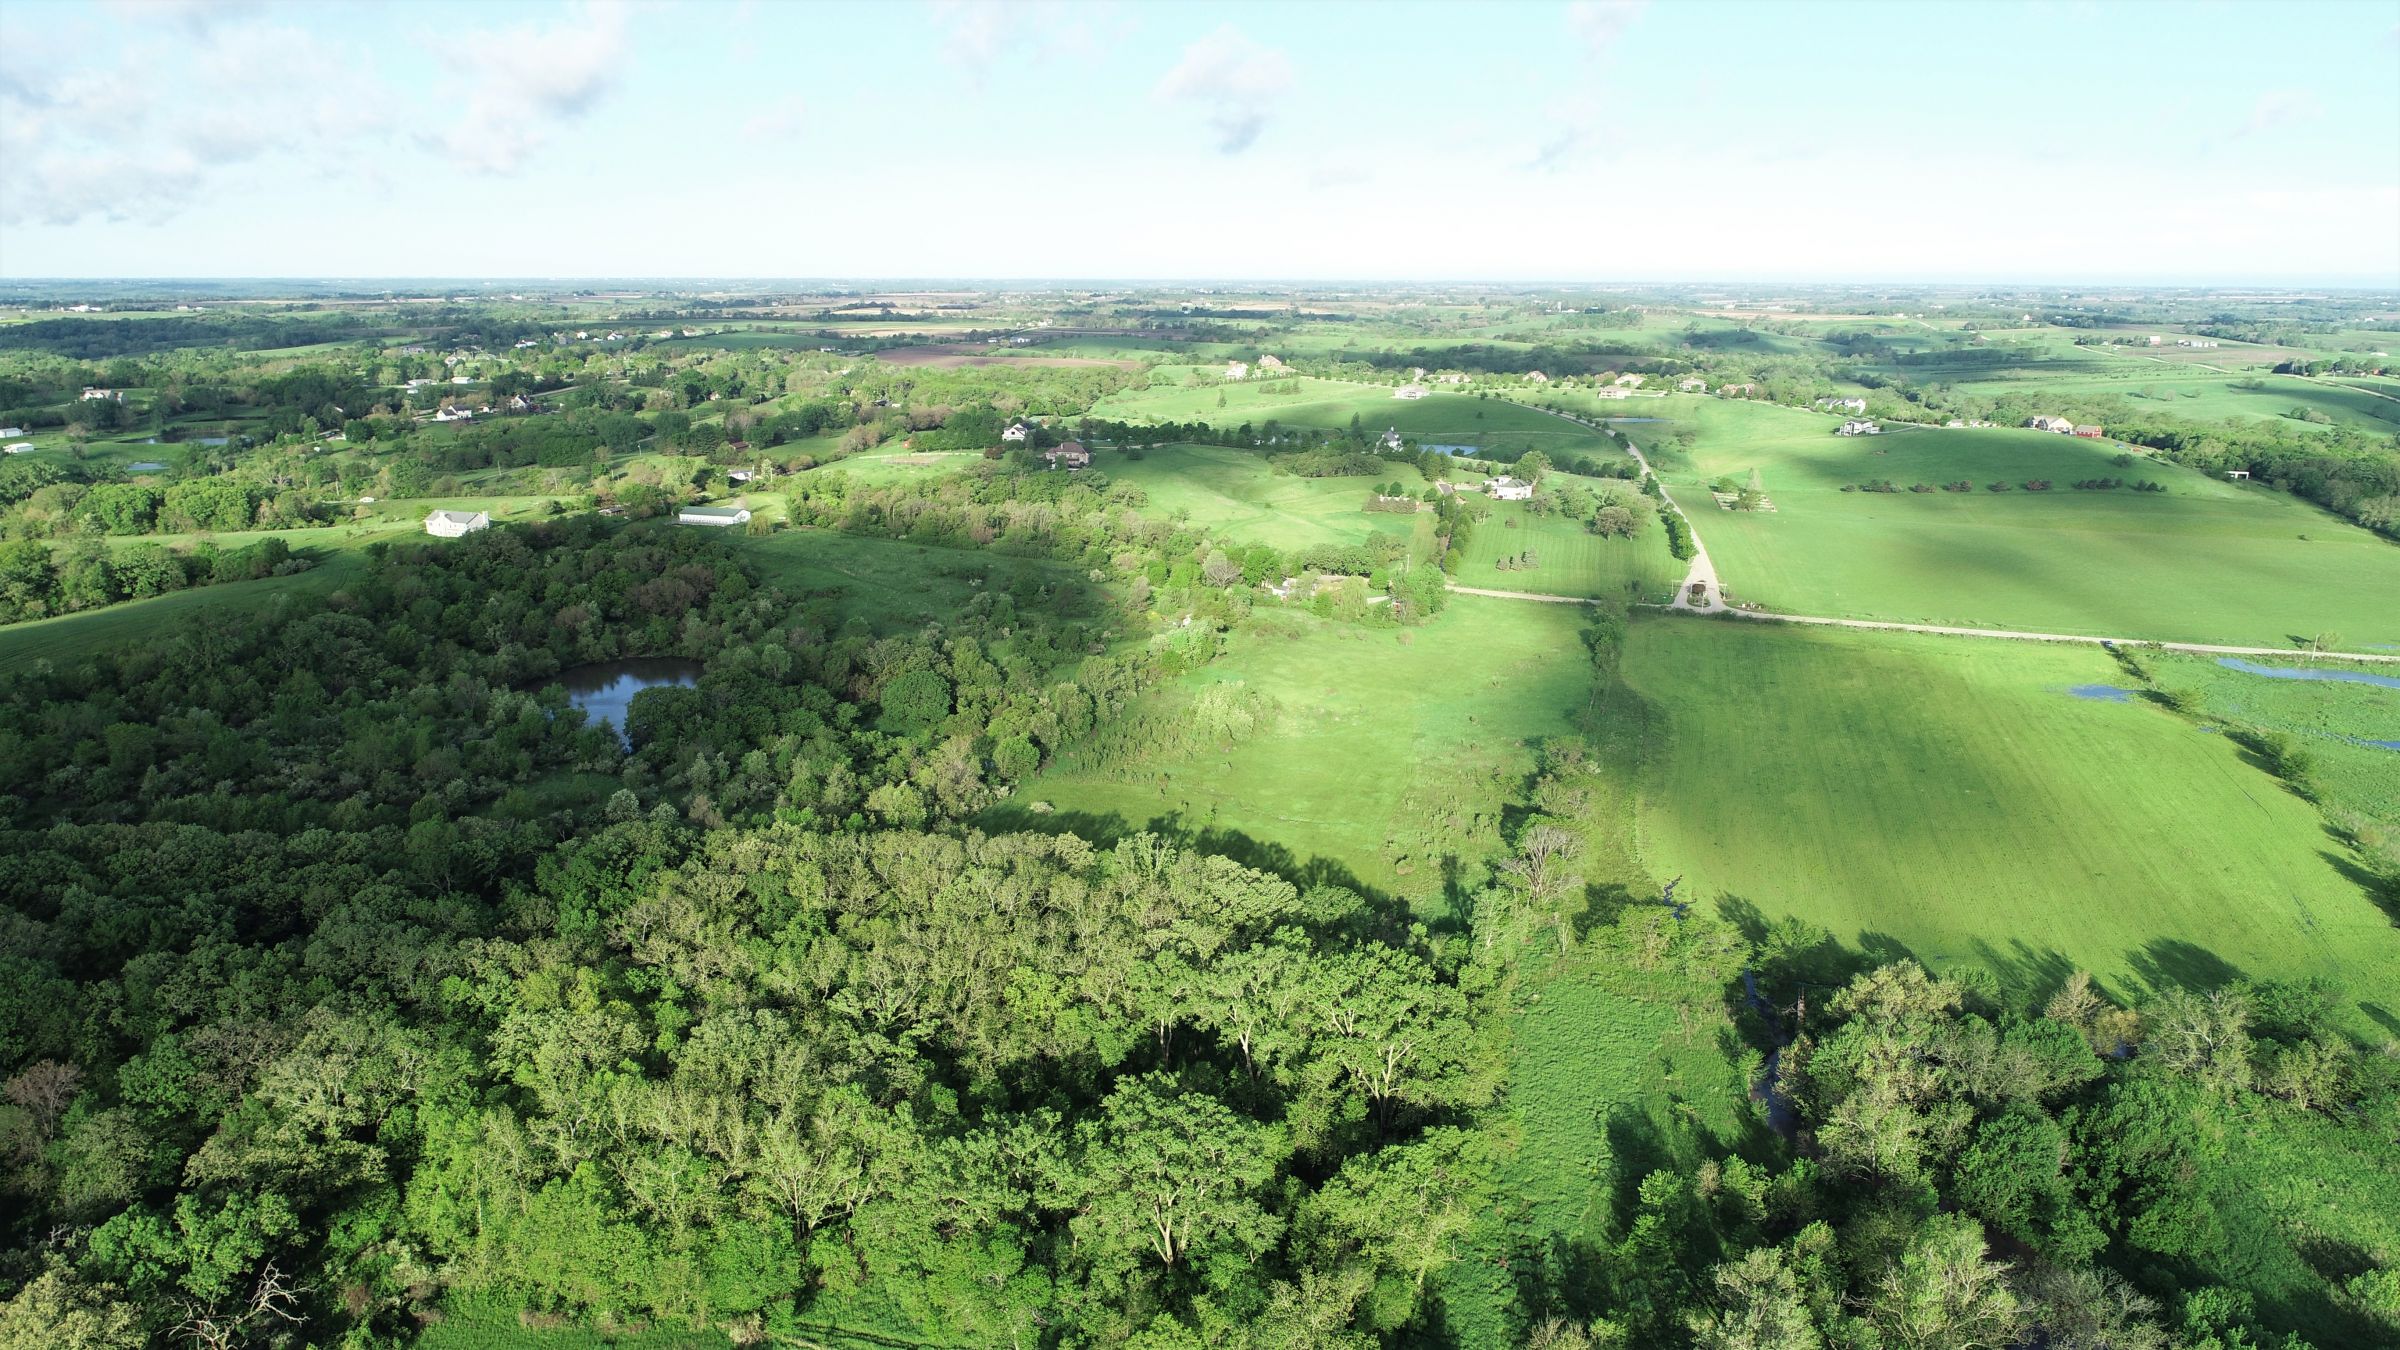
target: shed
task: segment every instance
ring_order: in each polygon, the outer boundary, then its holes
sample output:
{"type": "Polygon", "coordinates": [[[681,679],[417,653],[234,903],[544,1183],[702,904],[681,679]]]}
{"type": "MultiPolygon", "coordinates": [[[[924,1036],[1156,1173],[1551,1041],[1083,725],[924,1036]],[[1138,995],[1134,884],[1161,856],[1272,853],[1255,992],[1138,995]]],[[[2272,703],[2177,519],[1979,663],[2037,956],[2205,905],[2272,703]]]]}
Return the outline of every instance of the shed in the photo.
{"type": "Polygon", "coordinates": [[[681,524],[720,527],[744,526],[753,516],[748,508],[729,506],[685,506],[678,512],[677,523],[681,524]]]}

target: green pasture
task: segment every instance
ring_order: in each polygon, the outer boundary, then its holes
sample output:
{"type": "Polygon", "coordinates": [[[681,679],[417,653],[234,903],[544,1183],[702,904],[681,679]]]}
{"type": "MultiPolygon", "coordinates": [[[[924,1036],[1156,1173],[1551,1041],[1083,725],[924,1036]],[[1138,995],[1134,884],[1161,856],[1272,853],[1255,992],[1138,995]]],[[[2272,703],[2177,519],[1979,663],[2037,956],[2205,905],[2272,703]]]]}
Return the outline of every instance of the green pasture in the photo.
{"type": "Polygon", "coordinates": [[[1346,430],[1355,417],[1372,436],[1393,428],[1412,441],[1476,445],[1493,457],[1511,459],[1537,447],[1552,455],[1593,453],[1608,447],[1595,431],[1505,400],[1460,393],[1435,393],[1418,400],[1396,400],[1390,387],[1295,376],[1262,380],[1255,375],[1249,380],[1193,387],[1154,387],[1111,395],[1094,406],[1094,416],[1133,422],[1198,421],[1221,427],[1249,424],[1260,430],[1269,419],[1291,428],[1346,430]]]}
{"type": "MultiPolygon", "coordinates": [[[[1106,467],[1113,481],[1135,484],[1148,496],[1148,515],[1180,515],[1224,539],[1293,551],[1321,544],[1355,544],[1375,533],[1411,536],[1418,516],[1365,511],[1362,506],[1374,493],[1376,480],[1358,477],[1309,478],[1277,473],[1262,455],[1234,448],[1202,445],[1173,445],[1144,451],[1138,460],[1122,455],[1107,455],[1106,467]]],[[[1415,468],[1395,467],[1390,475],[1415,493],[1427,486],[1415,468]]]]}
{"type": "Polygon", "coordinates": [[[904,631],[952,619],[981,594],[1006,591],[1022,606],[1038,606],[1050,613],[1097,613],[1099,589],[1066,564],[811,529],[785,529],[768,536],[733,541],[761,571],[764,581],[793,593],[833,592],[837,611],[845,619],[862,619],[878,632],[904,631]]]}
{"type": "MultiPolygon", "coordinates": [[[[2400,689],[2350,681],[2275,678],[2226,667],[2216,657],[2163,653],[2146,656],[2158,688],[2188,693],[2200,699],[2194,716],[2234,728],[2276,733],[2293,739],[2316,762],[2312,777],[2320,786],[2327,806],[2364,815],[2390,829],[2400,829],[2400,747],[2400,710],[2400,689]]],[[[2296,659],[2260,659],[2251,663],[2277,667],[2400,678],[2400,666],[2296,659]]]]}
{"type": "Polygon", "coordinates": [[[1896,428],[1879,437],[1837,438],[1826,416],[1732,400],[1675,400],[1700,437],[1688,460],[1671,456],[1660,466],[1680,492],[1732,598],[1777,610],[1868,619],[2277,647],[2330,629],[2359,642],[2400,642],[2400,547],[2264,485],[2227,483],[2145,456],[2121,468],[2114,444],[2028,431],[1896,428]],[[1712,477],[1745,475],[1757,468],[1776,512],[1713,511],[1700,487],[1712,477]],[[1844,493],[1842,486],[1881,479],[1898,484],[1972,482],[1971,493],[1844,493]],[[2165,493],[2074,490],[2073,481],[2105,477],[2162,482],[2165,493]],[[2051,491],[1988,492],[1991,481],[2021,482],[2048,478],[2051,491]]]}
{"type": "Polygon", "coordinates": [[[107,647],[163,638],[184,620],[211,613],[236,612],[274,603],[280,597],[324,596],[362,572],[364,555],[351,549],[317,552],[311,569],[287,576],[206,586],[56,617],[0,626],[0,674],[12,673],[40,660],[60,665],[84,659],[107,647]]]}
{"type": "Polygon", "coordinates": [[[1156,828],[1206,840],[1211,848],[1293,871],[1318,863],[1336,865],[1369,887],[1405,898],[1426,914],[1446,913],[1476,881],[1481,863],[1498,850],[1501,807],[1516,798],[1532,765],[1531,739],[1568,733],[1567,715],[1588,698],[1592,671],[1579,637],[1584,608],[1458,596],[1441,615],[1418,629],[1396,629],[1326,621],[1295,611],[1260,611],[1214,664],[1146,697],[1137,714],[1160,726],[1189,727],[1196,704],[1211,686],[1230,686],[1215,696],[1255,694],[1264,704],[1254,731],[1194,754],[1152,754],[1104,769],[1055,767],[1020,787],[1000,824],[1012,828],[1063,828],[1089,817],[1118,830],[1156,828]],[[1053,804],[1057,814],[1032,813],[1035,800],[1053,804]]]}
{"type": "MultiPolygon", "coordinates": [[[[818,472],[840,473],[864,484],[877,485],[939,476],[982,461],[980,453],[941,451],[918,452],[895,446],[846,457],[819,467],[818,472]]],[[[779,453],[789,447],[776,447],[779,453]]]]}
{"type": "Polygon", "coordinates": [[[1906,952],[1933,966],[1987,966],[2011,991],[2039,995],[2074,968],[2085,968],[2120,995],[2231,978],[2329,977],[2357,999],[2400,988],[2400,932],[2363,889],[2314,809],[2248,760],[2235,745],[2146,700],[2078,698],[2073,687],[2132,684],[2112,658],[2096,648],[1793,627],[1745,621],[1645,618],[1632,625],[1623,663],[1624,680],[1657,707],[1665,722],[1638,813],[1649,868],[1734,915],[1799,916],[1879,958],[1906,952]]]}
{"type": "Polygon", "coordinates": [[[1456,581],[1461,585],[1586,598],[1611,597],[1662,603],[1669,599],[1686,566],[1671,557],[1662,529],[1646,511],[1642,530],[1630,538],[1605,538],[1591,533],[1578,522],[1536,515],[1520,502],[1489,502],[1489,515],[1473,528],[1456,581]],[[1531,549],[1536,566],[1503,570],[1497,564],[1504,557],[1514,560],[1531,549]]]}

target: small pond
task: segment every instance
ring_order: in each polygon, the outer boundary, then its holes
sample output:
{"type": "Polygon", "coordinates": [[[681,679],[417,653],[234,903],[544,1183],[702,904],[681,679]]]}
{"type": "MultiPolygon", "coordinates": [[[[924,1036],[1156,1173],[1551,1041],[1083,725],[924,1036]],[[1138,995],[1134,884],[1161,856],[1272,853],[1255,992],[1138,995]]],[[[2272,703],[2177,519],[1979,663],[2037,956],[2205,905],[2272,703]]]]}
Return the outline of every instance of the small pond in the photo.
{"type": "Polygon", "coordinates": [[[2104,684],[2079,684],[2069,688],[2067,692],[2077,699],[2123,703],[2132,700],[2132,691],[2120,687],[2104,684]]]}
{"type": "Polygon", "coordinates": [[[2360,683],[2390,688],[2400,689],[2400,678],[2357,671],[2267,666],[2236,657],[2223,657],[2218,660],[2219,666],[2251,674],[2280,679],[2315,680],[2360,683]]]}
{"type": "Polygon", "coordinates": [[[639,657],[572,667],[563,671],[550,682],[564,686],[571,705],[583,711],[591,723],[607,722],[617,730],[620,740],[625,740],[625,717],[633,696],[648,688],[696,685],[704,667],[699,661],[669,657],[639,657]]]}

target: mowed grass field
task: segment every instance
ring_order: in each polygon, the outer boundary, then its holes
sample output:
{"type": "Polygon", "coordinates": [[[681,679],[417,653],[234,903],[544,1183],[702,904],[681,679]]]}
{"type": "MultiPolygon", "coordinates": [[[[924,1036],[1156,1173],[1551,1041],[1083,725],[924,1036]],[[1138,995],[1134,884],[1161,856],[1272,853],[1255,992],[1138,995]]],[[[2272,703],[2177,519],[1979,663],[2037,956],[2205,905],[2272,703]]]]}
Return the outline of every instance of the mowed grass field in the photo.
{"type": "Polygon", "coordinates": [[[1527,450],[1540,449],[1552,456],[1593,454],[1613,448],[1597,434],[1556,417],[1502,399],[1439,391],[1419,400],[1396,400],[1390,387],[1297,376],[1263,380],[1250,380],[1197,386],[1163,385],[1108,396],[1093,407],[1094,416],[1134,422],[1198,421],[1221,427],[1260,426],[1270,418],[1289,428],[1348,429],[1354,416],[1374,436],[1390,428],[1417,442],[1473,445],[1489,455],[1512,460],[1527,450]]]}
{"type": "MultiPolygon", "coordinates": [[[[1358,477],[1308,478],[1276,473],[1263,456],[1235,448],[1201,445],[1176,445],[1143,451],[1140,459],[1108,453],[1103,461],[1112,480],[1138,485],[1148,496],[1147,514],[1186,513],[1192,523],[1229,539],[1292,551],[1320,544],[1354,544],[1377,532],[1408,538],[1416,528],[1417,516],[1365,511],[1362,506],[1375,491],[1376,480],[1358,477]]],[[[1395,467],[1390,474],[1413,492],[1427,486],[1415,468],[1395,467]]]]}
{"type": "Polygon", "coordinates": [[[1656,875],[1683,878],[1684,895],[1820,923],[1842,944],[1887,956],[1904,949],[1933,966],[1988,965],[2010,989],[2035,993],[2079,966],[2120,994],[2233,976],[2335,979],[2351,997],[2400,1005],[2400,928],[2364,892],[2314,809],[2246,759],[2236,746],[2144,700],[2110,701],[2075,697],[2073,685],[2130,684],[2112,659],[2094,648],[1650,617],[1632,625],[1623,678],[1665,713],[1663,744],[1649,770],[1638,814],[1646,859],[1656,875]]]}
{"type": "Polygon", "coordinates": [[[737,549],[759,567],[764,581],[792,592],[832,591],[842,619],[862,618],[878,632],[913,630],[929,622],[952,620],[978,594],[1002,590],[1047,612],[1071,616],[1097,612],[1101,592],[1080,573],[1064,564],[813,529],[782,529],[769,536],[736,538],[737,549]]]}
{"type": "Polygon", "coordinates": [[[1628,598],[1638,602],[1668,601],[1685,568],[1670,554],[1662,527],[1647,518],[1641,532],[1629,538],[1602,538],[1573,521],[1536,515],[1519,502],[1491,502],[1489,516],[1476,525],[1467,542],[1457,580],[1460,585],[1585,598],[1628,598]],[[1501,558],[1515,559],[1532,549],[1537,565],[1531,569],[1498,567],[1501,558]]]}
{"type": "Polygon", "coordinates": [[[1472,879],[1478,861],[1499,848],[1500,806],[1517,795],[1533,762],[1530,739],[1568,733],[1567,715],[1590,695],[1591,667],[1578,638],[1583,608],[1461,596],[1428,625],[1402,630],[1327,622],[1299,612],[1260,612],[1213,665],[1150,696],[1152,714],[1180,721],[1206,687],[1222,683],[1265,696],[1270,708],[1254,733],[1232,745],[1190,754],[1155,755],[1104,771],[1053,769],[1018,788],[1005,826],[1056,829],[1068,814],[1114,819],[1120,829],[1151,827],[1206,837],[1219,852],[1259,858],[1258,845],[1286,852],[1276,866],[1336,863],[1369,887],[1406,898],[1426,914],[1444,913],[1446,872],[1456,866],[1472,879]],[[1022,804],[1049,801],[1058,815],[1023,814],[1022,804]]]}
{"type": "MultiPolygon", "coordinates": [[[[2200,717],[2290,737],[2312,757],[2326,806],[2359,813],[2400,837],[2400,689],[2356,680],[2318,680],[2271,677],[2223,665],[2218,657],[2161,653],[2147,658],[2158,687],[2198,695],[2200,717]]],[[[2295,660],[2252,661],[2279,669],[2400,679],[2400,666],[2295,660]]]]}
{"type": "Polygon", "coordinates": [[[1694,520],[1733,599],[1784,611],[1883,620],[2268,647],[2332,630],[2357,643],[2400,642],[2400,547],[2265,486],[2222,482],[2148,457],[2118,467],[2114,444],[2022,430],[1895,429],[1877,437],[1837,438],[1830,418],[1777,407],[1724,400],[1672,399],[1673,416],[1699,433],[1690,457],[1661,467],[1673,486],[1696,488],[1712,477],[1759,471],[1775,513],[1715,512],[1693,491],[1694,520]],[[1900,485],[1972,481],[1969,493],[1844,493],[1841,487],[1880,479],[1900,485]],[[2162,482],[2165,493],[2074,490],[2073,481],[2105,477],[2162,482]],[[2047,493],[2022,490],[2028,479],[2050,479],[2047,493]],[[2011,483],[2008,493],[1987,491],[1993,480],[2011,483]]]}

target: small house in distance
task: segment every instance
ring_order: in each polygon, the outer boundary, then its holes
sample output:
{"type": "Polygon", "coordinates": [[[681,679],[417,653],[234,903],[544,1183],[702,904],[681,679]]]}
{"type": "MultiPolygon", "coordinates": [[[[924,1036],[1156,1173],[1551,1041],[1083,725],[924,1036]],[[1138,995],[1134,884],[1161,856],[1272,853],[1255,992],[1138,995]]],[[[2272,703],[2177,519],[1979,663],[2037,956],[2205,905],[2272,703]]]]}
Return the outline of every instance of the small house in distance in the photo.
{"type": "Polygon", "coordinates": [[[491,523],[487,512],[467,512],[448,510],[434,510],[428,514],[424,523],[425,532],[435,537],[454,538],[486,529],[491,523]]]}
{"type": "Polygon", "coordinates": [[[1749,381],[1740,383],[1729,383],[1720,385],[1715,392],[1720,397],[1747,397],[1755,394],[1757,386],[1749,381]]]}
{"type": "Polygon", "coordinates": [[[2058,434],[2072,434],[2076,425],[2070,419],[2043,415],[2038,415],[2028,419],[2024,425],[2032,429],[2058,434]]]}
{"type": "Polygon", "coordinates": [[[1279,371],[1286,369],[1286,364],[1279,358],[1271,354],[1262,354],[1258,360],[1257,365],[1262,371],[1270,370],[1279,371]]]}
{"type": "Polygon", "coordinates": [[[1018,443],[1025,441],[1030,433],[1030,429],[1024,422],[1017,422],[1004,429],[1001,434],[1003,442],[1018,443]]]}
{"type": "Polygon", "coordinates": [[[1078,442],[1069,441],[1044,452],[1044,458],[1054,467],[1064,466],[1070,470],[1079,470],[1089,466],[1091,459],[1090,452],[1078,442]]]}
{"type": "Polygon", "coordinates": [[[84,387],[81,393],[81,401],[110,401],[123,402],[125,397],[122,390],[93,387],[84,387]]]}
{"type": "Polygon", "coordinates": [[[1530,499],[1535,486],[1530,482],[1507,476],[1491,478],[1485,485],[1486,494],[1493,499],[1517,501],[1530,499]]]}
{"type": "Polygon", "coordinates": [[[1403,449],[1403,440],[1396,427],[1388,428],[1379,442],[1378,448],[1385,451],[1398,451],[1403,449]]]}
{"type": "Polygon", "coordinates": [[[1862,414],[1866,411],[1866,402],[1863,398],[1827,397],[1816,400],[1816,406],[1821,409],[1830,410],[1839,409],[1862,414]]]}
{"type": "Polygon", "coordinates": [[[1694,377],[1679,381],[1677,387],[1679,392],[1689,393],[1696,392],[1705,392],[1708,386],[1705,379],[1694,377]]]}
{"type": "Polygon", "coordinates": [[[2105,435],[2103,428],[2096,425],[2073,425],[2072,434],[2077,437],[2092,439],[2102,439],[2105,435]]]}
{"type": "Polygon", "coordinates": [[[1859,419],[1850,419],[1844,421],[1837,431],[1837,436],[1880,435],[1881,428],[1871,420],[1859,419]]]}
{"type": "Polygon", "coordinates": [[[719,527],[733,527],[747,524],[752,517],[751,511],[746,508],[731,506],[685,506],[678,512],[677,524],[719,527]]]}
{"type": "Polygon", "coordinates": [[[1429,392],[1422,384],[1410,383],[1398,387],[1395,391],[1393,397],[1402,400],[1417,400],[1425,398],[1429,392]]]}
{"type": "Polygon", "coordinates": [[[1622,400],[1631,397],[1631,388],[1614,384],[1597,387],[1593,392],[1596,398],[1610,400],[1622,400]]]}
{"type": "Polygon", "coordinates": [[[1228,360],[1224,374],[1225,378],[1229,380],[1243,380],[1247,378],[1250,368],[1247,363],[1236,360],[1228,360]]]}
{"type": "Polygon", "coordinates": [[[1542,371],[1536,370],[1531,372],[1525,377],[1529,382],[1537,384],[1547,384],[1551,379],[1542,371]]]}

